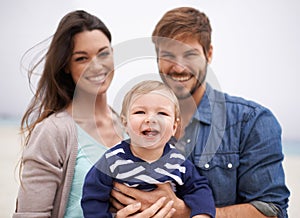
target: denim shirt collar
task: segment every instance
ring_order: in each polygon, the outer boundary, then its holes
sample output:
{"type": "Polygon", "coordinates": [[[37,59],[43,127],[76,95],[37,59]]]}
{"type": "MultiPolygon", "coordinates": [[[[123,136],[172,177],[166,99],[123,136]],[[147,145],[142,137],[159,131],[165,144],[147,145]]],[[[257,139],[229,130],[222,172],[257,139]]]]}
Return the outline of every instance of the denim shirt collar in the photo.
{"type": "Polygon", "coordinates": [[[195,119],[205,124],[210,125],[211,125],[212,119],[212,113],[210,103],[211,100],[215,100],[213,99],[212,99],[214,95],[213,96],[213,91],[214,91],[211,86],[207,83],[206,84],[206,89],[204,94],[197,108],[197,112],[196,110],[193,116],[193,119],[195,119]]]}

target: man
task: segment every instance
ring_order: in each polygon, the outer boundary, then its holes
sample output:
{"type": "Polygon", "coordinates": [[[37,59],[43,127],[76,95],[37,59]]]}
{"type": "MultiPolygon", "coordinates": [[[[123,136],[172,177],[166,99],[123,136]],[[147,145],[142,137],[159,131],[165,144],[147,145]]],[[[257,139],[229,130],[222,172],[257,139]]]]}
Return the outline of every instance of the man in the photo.
{"type": "MultiPolygon", "coordinates": [[[[217,212],[216,217],[220,218],[225,217],[287,217],[289,191],[286,186],[282,164],[283,157],[281,139],[281,127],[271,111],[256,103],[239,98],[230,96],[214,89],[206,81],[207,66],[212,61],[213,48],[211,44],[211,27],[208,17],[203,13],[193,8],[187,7],[182,7],[171,10],[164,15],[156,26],[152,36],[156,49],[160,74],[163,81],[172,88],[179,100],[182,113],[181,130],[178,134],[177,146],[185,152],[189,159],[195,164],[202,175],[206,176],[213,191],[217,212]]],[[[154,198],[167,193],[167,186],[159,186],[156,193],[148,193],[143,195],[140,191],[130,189],[120,184],[115,184],[118,189],[140,202],[154,203],[154,198]]],[[[189,209],[173,195],[168,195],[174,202],[177,217],[188,217],[189,209]]],[[[130,202],[123,199],[115,193],[111,193],[121,202],[130,202]]]]}

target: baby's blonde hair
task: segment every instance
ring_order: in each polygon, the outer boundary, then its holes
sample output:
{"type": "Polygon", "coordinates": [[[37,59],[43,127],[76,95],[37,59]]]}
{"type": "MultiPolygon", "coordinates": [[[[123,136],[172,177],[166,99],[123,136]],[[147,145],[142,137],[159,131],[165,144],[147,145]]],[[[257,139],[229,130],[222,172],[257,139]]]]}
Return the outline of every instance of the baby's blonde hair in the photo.
{"type": "Polygon", "coordinates": [[[126,123],[127,118],[128,114],[129,108],[132,102],[132,100],[141,95],[143,95],[147,94],[151,92],[156,92],[162,94],[160,91],[164,91],[163,95],[165,95],[170,98],[170,100],[174,103],[175,111],[175,122],[179,121],[180,115],[180,109],[178,100],[176,96],[172,90],[162,82],[154,80],[147,80],[140,82],[134,86],[132,88],[125,96],[123,100],[121,113],[121,117],[122,123],[126,123]]]}

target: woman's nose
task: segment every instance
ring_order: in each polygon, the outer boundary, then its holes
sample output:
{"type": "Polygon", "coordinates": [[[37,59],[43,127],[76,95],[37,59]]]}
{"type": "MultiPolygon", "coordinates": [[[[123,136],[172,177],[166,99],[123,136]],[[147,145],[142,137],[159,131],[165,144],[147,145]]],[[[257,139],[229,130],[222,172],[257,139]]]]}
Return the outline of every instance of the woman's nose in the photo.
{"type": "Polygon", "coordinates": [[[92,72],[96,72],[102,69],[103,67],[103,63],[101,63],[101,61],[94,57],[90,62],[87,67],[86,70],[87,71],[92,72]]]}

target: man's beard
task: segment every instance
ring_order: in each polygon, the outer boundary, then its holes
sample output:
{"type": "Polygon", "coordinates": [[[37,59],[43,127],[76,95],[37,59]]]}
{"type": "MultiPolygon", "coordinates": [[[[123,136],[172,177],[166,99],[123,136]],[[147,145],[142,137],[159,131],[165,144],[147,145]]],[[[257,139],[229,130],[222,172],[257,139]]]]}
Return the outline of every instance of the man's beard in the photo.
{"type": "MultiPolygon", "coordinates": [[[[159,70],[160,76],[163,82],[173,90],[176,95],[178,99],[185,99],[191,97],[197,91],[200,86],[202,86],[205,81],[207,73],[207,65],[206,63],[204,70],[199,70],[198,75],[196,76],[198,76],[196,84],[194,85],[188,93],[184,94],[180,94],[174,90],[174,88],[168,83],[172,83],[173,82],[168,82],[168,80],[175,81],[171,78],[172,77],[161,72],[161,70],[159,70]]],[[[187,89],[183,87],[181,87],[184,89],[187,89]]],[[[192,76],[195,77],[195,74],[192,76]]]]}

